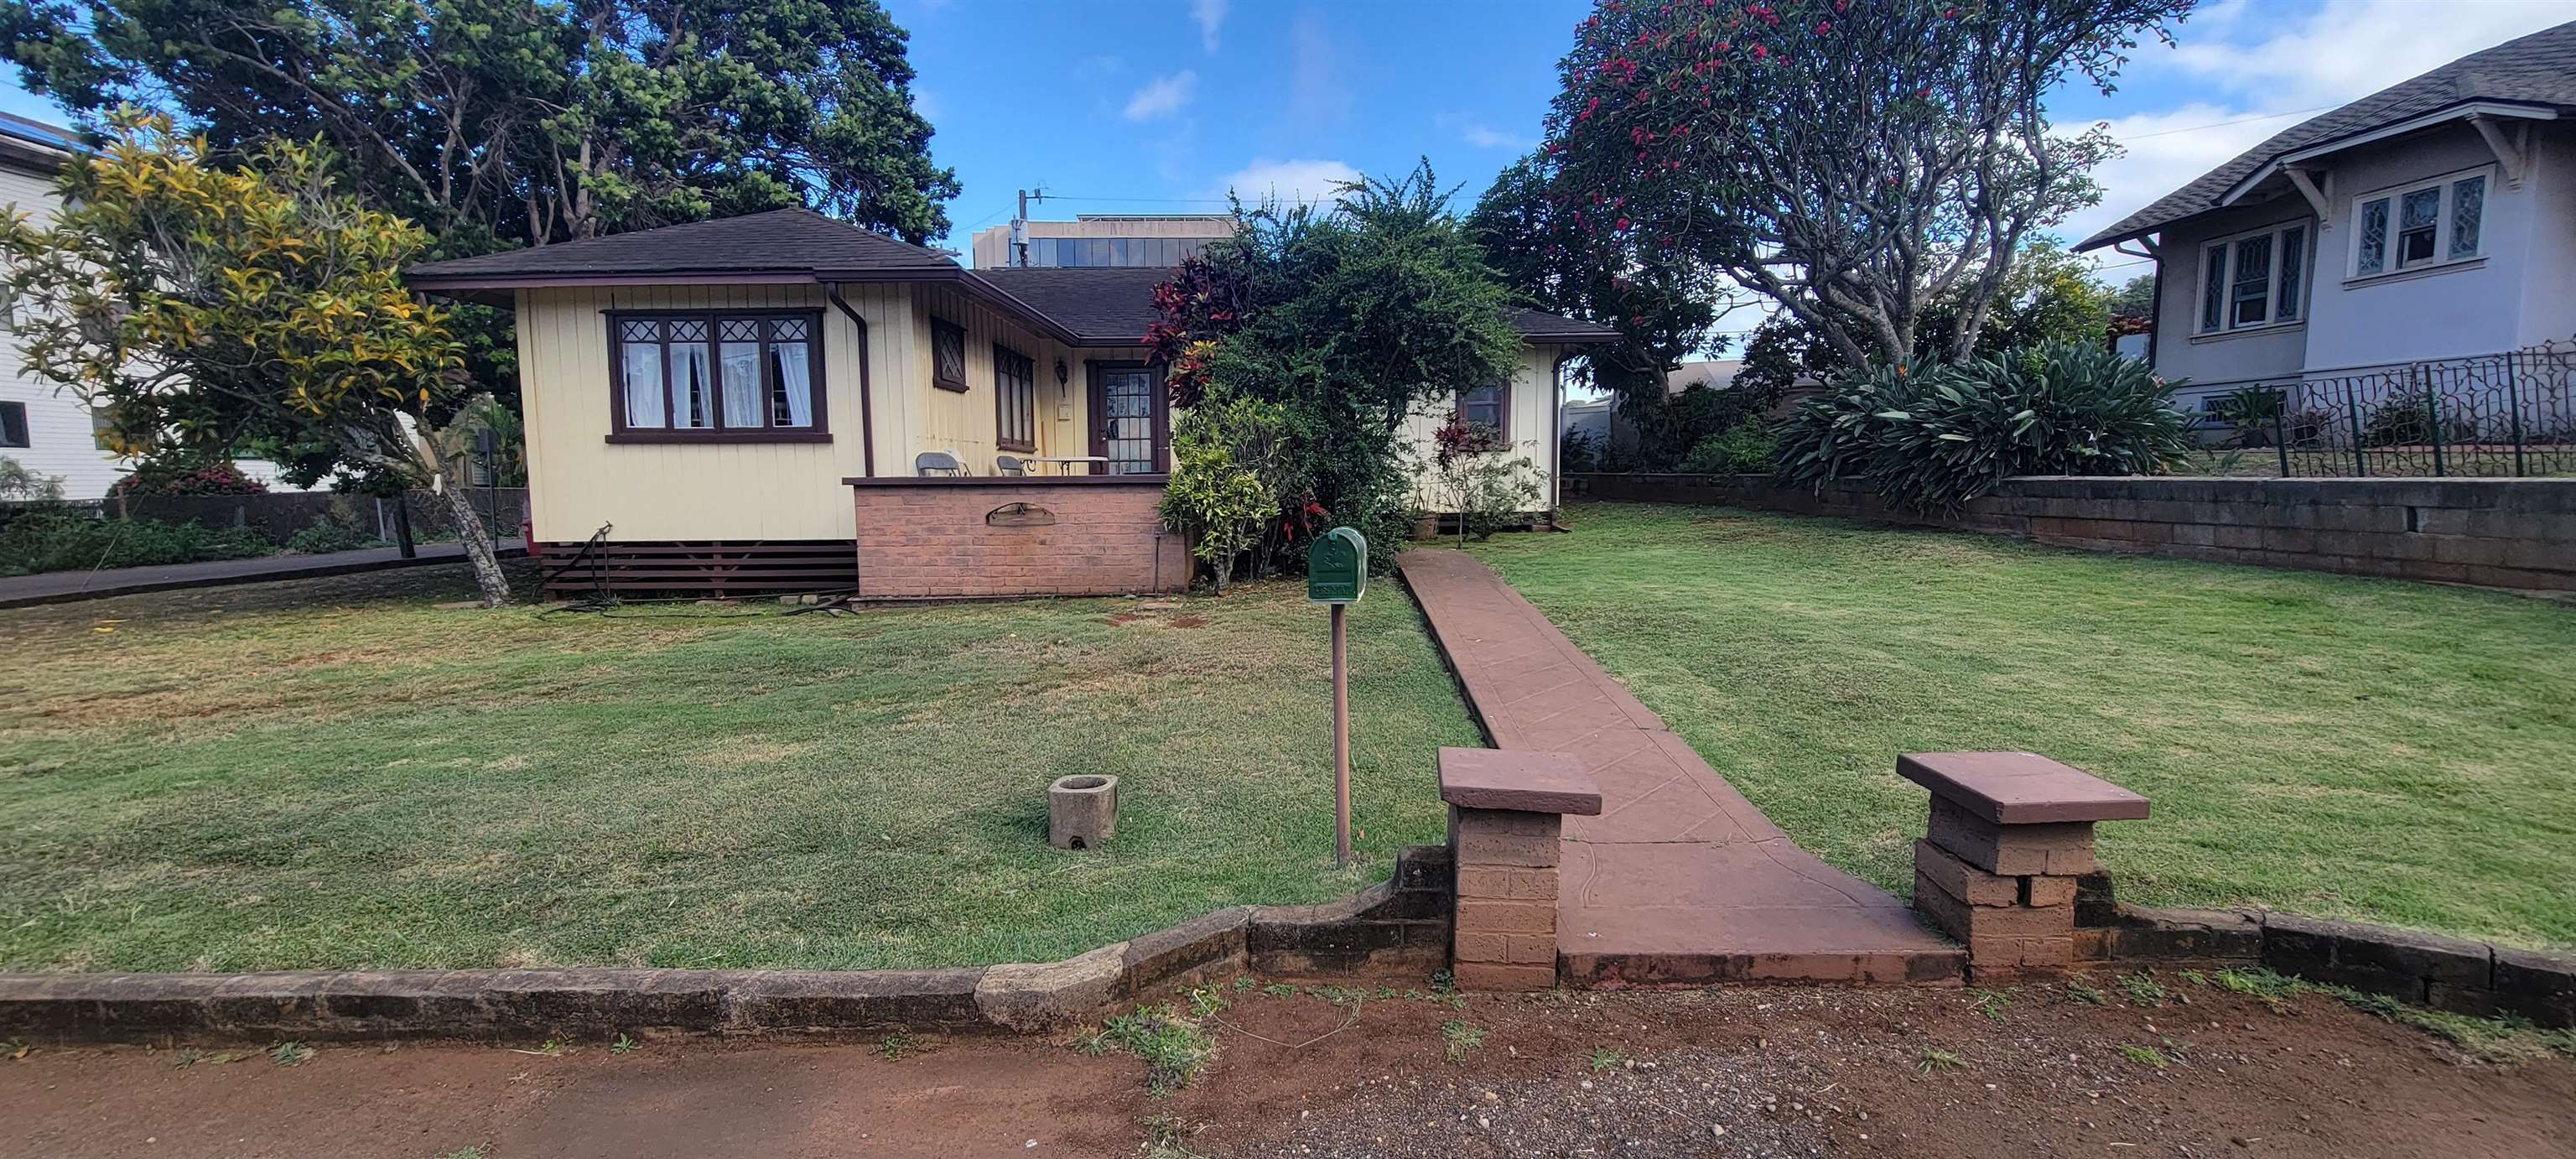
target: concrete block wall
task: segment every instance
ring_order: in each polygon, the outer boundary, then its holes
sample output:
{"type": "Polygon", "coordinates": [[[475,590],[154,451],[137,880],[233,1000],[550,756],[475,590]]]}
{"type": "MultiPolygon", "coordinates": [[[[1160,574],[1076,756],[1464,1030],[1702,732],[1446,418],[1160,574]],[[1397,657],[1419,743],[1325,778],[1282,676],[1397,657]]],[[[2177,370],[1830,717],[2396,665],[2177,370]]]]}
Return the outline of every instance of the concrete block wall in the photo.
{"type": "Polygon", "coordinates": [[[2528,590],[2576,591],[2576,479],[2266,479],[2175,477],[2019,477],[1948,516],[1896,510],[1867,492],[1784,487],[1763,476],[1567,475],[1568,496],[1621,501],[1704,503],[1976,531],[2068,547],[2528,590]]]}
{"type": "Polygon", "coordinates": [[[853,480],[860,597],[870,599],[1104,595],[1186,591],[1192,565],[1184,537],[1163,527],[1158,511],[1164,480],[1159,475],[1106,477],[961,479],[943,478],[853,480]]]}

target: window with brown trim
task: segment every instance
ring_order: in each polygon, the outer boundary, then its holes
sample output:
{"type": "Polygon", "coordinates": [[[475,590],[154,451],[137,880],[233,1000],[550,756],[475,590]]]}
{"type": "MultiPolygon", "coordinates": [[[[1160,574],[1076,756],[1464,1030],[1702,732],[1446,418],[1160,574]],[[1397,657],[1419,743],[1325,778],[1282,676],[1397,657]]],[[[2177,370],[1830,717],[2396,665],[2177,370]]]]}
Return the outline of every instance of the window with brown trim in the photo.
{"type": "Polygon", "coordinates": [[[1507,384],[1497,383],[1471,389],[1460,394],[1457,411],[1458,415],[1464,422],[1490,427],[1499,438],[1509,439],[1509,389],[1507,384]]]}
{"type": "Polygon", "coordinates": [[[939,388],[961,393],[968,391],[965,351],[965,332],[963,326],[933,318],[930,325],[932,342],[933,385],[939,388]]]}
{"type": "Polygon", "coordinates": [[[996,343],[993,349],[998,448],[1006,451],[1034,452],[1036,448],[1035,370],[1033,360],[996,343]]]}
{"type": "Polygon", "coordinates": [[[819,311],[701,311],[697,312],[616,312],[609,315],[612,374],[612,441],[828,441],[823,403],[819,311]]]}

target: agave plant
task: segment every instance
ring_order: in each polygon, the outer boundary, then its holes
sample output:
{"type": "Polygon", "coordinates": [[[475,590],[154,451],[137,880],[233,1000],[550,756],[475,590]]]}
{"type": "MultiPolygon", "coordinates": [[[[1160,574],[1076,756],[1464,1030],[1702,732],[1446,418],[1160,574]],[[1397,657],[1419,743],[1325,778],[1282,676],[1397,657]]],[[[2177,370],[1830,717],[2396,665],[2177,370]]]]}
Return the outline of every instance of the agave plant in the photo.
{"type": "Polygon", "coordinates": [[[1818,488],[1848,480],[1865,486],[1898,507],[1948,512],[1995,489],[2005,478],[2035,474],[2153,474],[2167,471],[2188,453],[2185,417],[2169,406],[2173,385],[2159,380],[2143,364],[2082,341],[2064,341],[1970,363],[1939,365],[1910,362],[1853,375],[1837,383],[1826,396],[1804,403],[1782,428],[1780,477],[1818,488]]]}

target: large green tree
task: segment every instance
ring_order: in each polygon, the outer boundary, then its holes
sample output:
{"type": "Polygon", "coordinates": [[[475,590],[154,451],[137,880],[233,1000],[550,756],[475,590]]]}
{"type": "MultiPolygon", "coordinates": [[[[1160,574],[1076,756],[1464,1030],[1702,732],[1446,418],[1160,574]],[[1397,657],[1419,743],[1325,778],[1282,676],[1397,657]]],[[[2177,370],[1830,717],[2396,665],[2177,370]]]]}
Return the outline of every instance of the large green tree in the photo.
{"type": "MultiPolygon", "coordinates": [[[[1993,296],[1966,357],[1987,358],[2058,342],[2102,345],[2107,341],[2115,296],[2094,279],[2090,263],[2063,248],[2055,237],[2039,236],[2027,241],[1993,296]]],[[[1832,345],[1794,315],[1783,312],[1768,318],[1748,339],[1737,385],[1775,393],[1802,378],[1820,379],[1853,365],[1832,345]]],[[[1965,310],[1960,292],[1927,303],[1916,328],[1914,356],[1928,362],[1953,357],[1965,310]]]]}
{"type": "Polygon", "coordinates": [[[15,333],[26,372],[72,391],[105,418],[104,436],[116,451],[151,458],[187,451],[221,451],[247,435],[299,443],[328,443],[340,460],[372,475],[444,494],[488,603],[507,603],[509,592],[477,512],[449,474],[459,432],[436,424],[463,379],[461,351],[438,309],[415,301],[399,273],[428,241],[419,227],[337,191],[327,149],[273,139],[232,166],[210,165],[204,139],[175,135],[167,118],[126,111],[112,116],[112,136],[99,153],[65,169],[59,189],[65,207],[46,225],[20,214],[0,225],[0,283],[17,309],[15,333]]]}
{"type": "Polygon", "coordinates": [[[1968,355],[2025,239],[2099,196],[2087,172],[2113,148],[2104,132],[2057,133],[2042,103],[2055,87],[2077,77],[2106,89],[2138,36],[2164,36],[2193,0],[1806,0],[1600,0],[1560,67],[1562,88],[1547,119],[1543,204],[1574,232],[1617,239],[1608,252],[1662,252],[1768,297],[1852,364],[1909,357],[1924,310],[1943,298],[1959,303],[1949,355],[1968,355]]]}
{"type": "MultiPolygon", "coordinates": [[[[914,109],[905,34],[874,0],[298,0],[248,5],[221,0],[0,0],[0,33],[27,86],[90,116],[127,102],[164,111],[227,156],[272,137],[326,142],[339,160],[339,178],[369,206],[413,219],[431,234],[430,257],[461,256],[800,203],[917,243],[944,232],[958,181],[929,158],[930,124],[914,109]]],[[[477,376],[506,392],[515,386],[505,322],[470,308],[456,319],[477,376]]]]}
{"type": "MultiPolygon", "coordinates": [[[[1387,544],[1403,536],[1411,519],[1413,464],[1401,433],[1409,416],[1444,409],[1469,389],[1510,381],[1521,342],[1509,319],[1510,296],[1454,214],[1427,161],[1404,178],[1349,183],[1329,207],[1267,205],[1244,213],[1238,235],[1185,266],[1157,296],[1163,318],[1150,333],[1186,429],[1221,423],[1229,429],[1176,431],[1175,446],[1206,436],[1227,445],[1235,466],[1255,472],[1274,492],[1278,516],[1263,533],[1264,550],[1282,559],[1320,527],[1339,522],[1387,544]],[[1240,444],[1255,429],[1266,448],[1253,454],[1240,444]]],[[[1393,559],[1388,551],[1371,555],[1374,565],[1393,559]]]]}

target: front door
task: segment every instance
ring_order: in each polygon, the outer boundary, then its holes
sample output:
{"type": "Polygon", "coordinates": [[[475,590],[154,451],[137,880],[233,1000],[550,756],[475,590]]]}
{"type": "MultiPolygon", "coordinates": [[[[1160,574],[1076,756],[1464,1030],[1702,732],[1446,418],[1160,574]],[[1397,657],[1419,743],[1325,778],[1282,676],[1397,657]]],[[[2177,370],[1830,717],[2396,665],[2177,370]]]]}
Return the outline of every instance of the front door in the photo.
{"type": "Polygon", "coordinates": [[[1108,474],[1164,473],[1168,427],[1160,371],[1144,364],[1090,362],[1090,410],[1093,420],[1089,453],[1108,459],[1108,474]]]}

